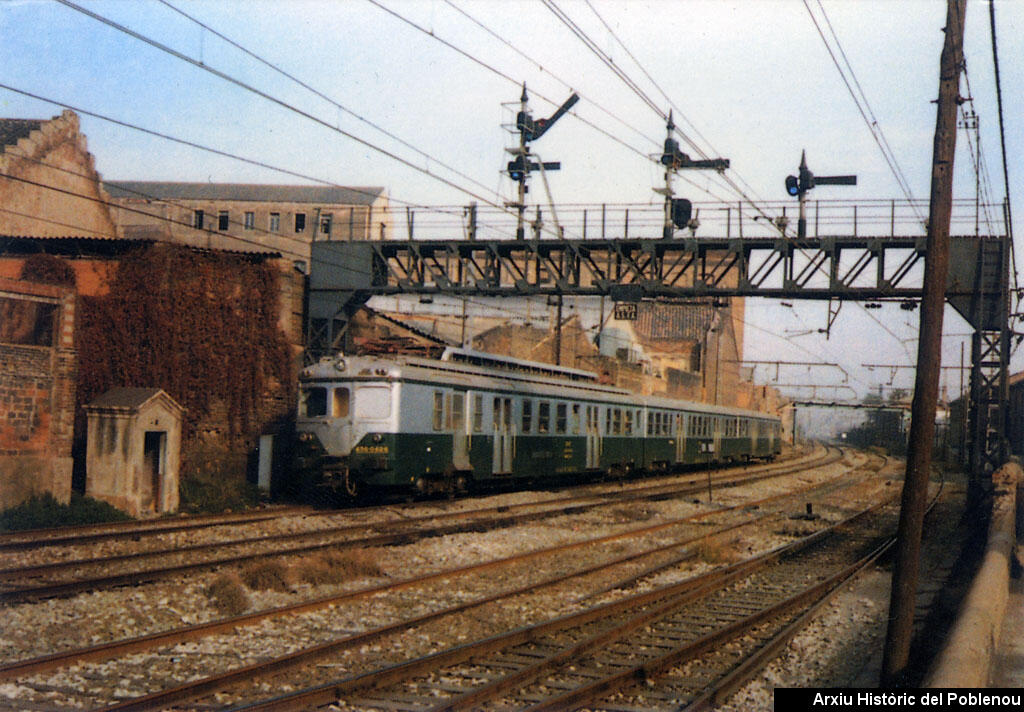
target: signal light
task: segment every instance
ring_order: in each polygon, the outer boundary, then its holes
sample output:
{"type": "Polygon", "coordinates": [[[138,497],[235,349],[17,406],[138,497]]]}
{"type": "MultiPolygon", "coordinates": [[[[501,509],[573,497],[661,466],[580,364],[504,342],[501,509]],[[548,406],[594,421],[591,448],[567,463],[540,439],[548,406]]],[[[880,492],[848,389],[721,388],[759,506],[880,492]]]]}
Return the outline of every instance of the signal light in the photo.
{"type": "Polygon", "coordinates": [[[785,182],[787,193],[792,196],[798,196],[801,192],[797,176],[790,175],[786,178],[785,182]]]}
{"type": "Polygon", "coordinates": [[[675,227],[681,229],[686,228],[691,218],[692,210],[692,205],[689,200],[682,198],[677,199],[673,198],[671,202],[671,213],[672,221],[675,227]]]}

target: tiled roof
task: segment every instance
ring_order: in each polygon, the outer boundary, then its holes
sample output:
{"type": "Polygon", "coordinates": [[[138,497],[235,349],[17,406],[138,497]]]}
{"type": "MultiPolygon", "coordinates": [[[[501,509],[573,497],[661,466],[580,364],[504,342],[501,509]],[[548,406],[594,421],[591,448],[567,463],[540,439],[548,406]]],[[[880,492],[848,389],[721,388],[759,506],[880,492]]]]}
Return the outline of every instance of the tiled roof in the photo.
{"type": "Polygon", "coordinates": [[[252,184],[160,182],[148,181],[115,181],[104,182],[103,187],[113,198],[139,199],[152,198],[162,200],[190,200],[315,203],[349,205],[370,205],[384,193],[384,187],[346,187],[252,184]]]}
{"type": "Polygon", "coordinates": [[[20,139],[28,136],[32,131],[40,128],[43,124],[43,120],[22,119],[0,119],[0,147],[14,144],[20,139]]]}
{"type": "Polygon", "coordinates": [[[130,387],[116,387],[110,389],[87,405],[87,407],[136,409],[140,407],[149,401],[163,394],[171,404],[177,405],[161,388],[130,387]]]}

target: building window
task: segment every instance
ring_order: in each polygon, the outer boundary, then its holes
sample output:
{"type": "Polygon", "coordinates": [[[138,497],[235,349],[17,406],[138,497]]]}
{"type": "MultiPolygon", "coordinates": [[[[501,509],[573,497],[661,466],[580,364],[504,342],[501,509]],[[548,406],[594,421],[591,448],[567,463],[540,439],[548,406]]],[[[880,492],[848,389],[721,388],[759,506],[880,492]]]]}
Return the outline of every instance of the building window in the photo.
{"type": "Polygon", "coordinates": [[[332,227],[333,217],[331,213],[320,215],[320,223],[319,232],[324,235],[330,236],[332,227]]]}
{"type": "Polygon", "coordinates": [[[300,233],[305,231],[306,227],[306,217],[305,213],[296,213],[294,217],[295,222],[294,225],[294,229],[296,233],[300,233]]]}
{"type": "Polygon", "coordinates": [[[244,214],[244,228],[247,230],[253,230],[255,227],[255,213],[251,211],[246,211],[244,214]]]}
{"type": "Polygon", "coordinates": [[[269,218],[269,231],[276,232],[280,231],[280,213],[272,212],[269,218]]]}
{"type": "Polygon", "coordinates": [[[229,211],[223,210],[219,211],[218,218],[218,230],[223,231],[228,230],[229,226],[229,211]]]}
{"type": "Polygon", "coordinates": [[[203,229],[204,225],[204,210],[194,210],[193,227],[196,229],[203,229]]]}

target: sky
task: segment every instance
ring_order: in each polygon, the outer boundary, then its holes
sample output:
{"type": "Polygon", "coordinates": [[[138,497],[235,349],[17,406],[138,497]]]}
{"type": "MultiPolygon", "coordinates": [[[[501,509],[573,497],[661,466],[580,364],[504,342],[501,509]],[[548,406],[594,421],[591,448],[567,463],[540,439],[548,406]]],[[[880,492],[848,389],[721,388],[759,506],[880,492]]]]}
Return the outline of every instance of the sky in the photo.
{"type": "MultiPolygon", "coordinates": [[[[461,237],[450,210],[436,211],[421,206],[463,206],[473,201],[494,212],[514,196],[513,184],[501,172],[515,137],[508,131],[525,81],[534,118],[547,116],[575,90],[582,100],[531,147],[545,161],[561,161],[561,170],[546,175],[552,199],[570,233],[579,230],[583,204],[589,205],[590,230],[600,203],[619,217],[628,204],[634,216],[659,210],[663,171],[657,163],[669,107],[680,130],[706,155],[730,159],[729,185],[713,171],[687,171],[675,189],[703,211],[701,235],[724,235],[721,206],[743,204],[748,234],[772,234],[765,222],[754,222],[749,200],[771,215],[794,215],[797,202],[785,193],[784,177],[796,171],[802,150],[817,175],[857,174],[857,186],[818,186],[809,197],[822,201],[904,200],[908,193],[927,206],[945,1],[939,0],[635,0],[498,1],[494,0],[200,0],[81,0],[82,7],[172,50],[177,57],[54,0],[0,0],[0,83],[48,101],[0,88],[0,117],[38,118],[58,114],[62,105],[80,109],[83,133],[104,179],[289,183],[318,181],[342,185],[385,186],[398,210],[415,209],[418,230],[461,237]],[[287,171],[200,150],[102,120],[91,112],[287,171]],[[853,71],[846,80],[868,100],[858,110],[813,21],[853,71]],[[604,55],[641,89],[642,99],[598,57],[604,55]],[[902,176],[898,180],[875,139],[881,134],[902,176]],[[558,13],[576,25],[593,50],[569,29],[558,13]]],[[[912,369],[867,369],[862,363],[914,364],[918,313],[846,303],[825,338],[826,302],[748,300],[745,359],[839,362],[839,369],[782,367],[783,382],[832,384],[816,395],[844,399],[912,384],[912,369]]],[[[978,118],[990,198],[1001,203],[1004,194],[987,1],[968,0],[965,48],[969,83],[960,84],[978,118]]],[[[1024,100],[1024,2],[995,0],[1012,201],[1021,196],[1024,100]]],[[[959,132],[954,197],[963,201],[953,233],[974,233],[975,176],[967,129],[959,132]]],[[[967,324],[947,308],[942,363],[958,367],[967,324]]],[[[549,212],[543,184],[534,178],[530,200],[549,212]]],[[[960,373],[947,370],[945,384],[955,395],[960,373]]],[[[775,381],[775,368],[760,367],[758,380],[775,381]]],[[[909,218],[900,229],[921,235],[921,225],[909,218]]],[[[1024,369],[1024,355],[1016,355],[1013,371],[1024,369]]]]}

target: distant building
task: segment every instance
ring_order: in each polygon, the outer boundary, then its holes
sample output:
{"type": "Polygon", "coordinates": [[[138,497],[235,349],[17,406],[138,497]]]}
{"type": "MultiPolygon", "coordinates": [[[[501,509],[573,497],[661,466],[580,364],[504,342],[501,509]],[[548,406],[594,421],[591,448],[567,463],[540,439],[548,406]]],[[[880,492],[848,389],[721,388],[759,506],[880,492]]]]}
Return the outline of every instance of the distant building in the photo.
{"type": "Polygon", "coordinates": [[[251,184],[109,181],[103,184],[115,203],[114,219],[127,238],[172,242],[197,247],[243,252],[271,250],[294,262],[309,263],[311,242],[319,240],[346,240],[389,239],[391,231],[391,219],[387,193],[382,187],[346,187],[251,184]]]}
{"type": "Polygon", "coordinates": [[[100,177],[95,168],[93,156],[88,152],[85,137],[80,133],[78,116],[73,112],[65,110],[61,115],[48,119],[0,118],[0,208],[0,236],[65,237],[80,237],[119,238],[120,234],[107,206],[109,198],[100,187],[100,177]]]}

